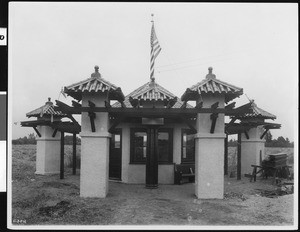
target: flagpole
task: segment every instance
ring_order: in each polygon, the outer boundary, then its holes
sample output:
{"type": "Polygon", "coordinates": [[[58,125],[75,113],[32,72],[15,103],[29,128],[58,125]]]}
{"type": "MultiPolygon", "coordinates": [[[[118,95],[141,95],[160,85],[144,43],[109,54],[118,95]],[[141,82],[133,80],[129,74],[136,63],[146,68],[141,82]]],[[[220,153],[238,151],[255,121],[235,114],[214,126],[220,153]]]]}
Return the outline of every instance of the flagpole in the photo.
{"type": "MultiPolygon", "coordinates": [[[[151,43],[151,53],[150,57],[151,55],[150,59],[150,78],[151,82],[155,82],[154,71],[154,62],[155,62],[153,59],[153,64],[152,63],[151,59],[152,60],[153,53],[152,55],[153,51],[153,47],[151,43]],[[153,65],[153,76],[151,73],[152,72],[151,67],[153,65]]],[[[153,20],[154,14],[152,13],[151,15],[152,19],[151,21],[152,25],[151,33],[152,35],[152,31],[154,27],[154,18],[153,20]]]]}
{"type": "Polygon", "coordinates": [[[151,14],[152,18],[151,22],[152,22],[151,34],[150,39],[151,50],[150,57],[150,77],[151,83],[155,83],[154,70],[155,72],[154,67],[156,57],[157,57],[161,50],[161,48],[158,41],[155,31],[154,26],[154,22],[153,18],[154,14],[151,14]]]}

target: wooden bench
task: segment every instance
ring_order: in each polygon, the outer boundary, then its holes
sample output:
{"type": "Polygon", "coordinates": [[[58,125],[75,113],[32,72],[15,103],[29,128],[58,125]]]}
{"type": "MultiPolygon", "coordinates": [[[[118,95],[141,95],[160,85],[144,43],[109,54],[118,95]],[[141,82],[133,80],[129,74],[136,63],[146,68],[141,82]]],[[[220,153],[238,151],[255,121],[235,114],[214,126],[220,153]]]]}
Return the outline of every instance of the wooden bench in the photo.
{"type": "Polygon", "coordinates": [[[179,185],[183,183],[185,183],[184,180],[188,180],[188,182],[191,182],[195,180],[195,164],[174,164],[174,184],[178,184],[179,185]]]}

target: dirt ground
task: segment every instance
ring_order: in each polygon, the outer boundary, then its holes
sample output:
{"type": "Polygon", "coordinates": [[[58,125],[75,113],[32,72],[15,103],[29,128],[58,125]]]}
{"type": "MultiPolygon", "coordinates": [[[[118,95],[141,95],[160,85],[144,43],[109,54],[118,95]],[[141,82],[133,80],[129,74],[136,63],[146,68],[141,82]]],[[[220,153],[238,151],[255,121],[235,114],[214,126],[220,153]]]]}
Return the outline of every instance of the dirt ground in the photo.
{"type": "Polygon", "coordinates": [[[194,195],[194,183],[179,185],[160,185],[158,189],[146,189],[144,185],[132,185],[113,182],[109,182],[109,192],[106,199],[89,198],[85,199],[79,197],[79,175],[74,176],[69,173],[64,180],[60,180],[58,175],[48,176],[35,176],[26,182],[13,181],[12,188],[13,212],[12,221],[23,220],[28,225],[109,225],[222,225],[293,225],[293,200],[294,194],[285,195],[272,198],[261,196],[261,190],[273,190],[277,187],[271,184],[271,180],[260,180],[250,183],[248,177],[238,181],[233,178],[225,178],[225,200],[198,200],[194,195]]]}
{"type": "Polygon", "coordinates": [[[191,225],[238,226],[242,225],[282,226],[293,226],[294,194],[290,194],[271,198],[264,196],[264,190],[278,190],[277,186],[272,184],[272,179],[259,179],[255,182],[249,182],[249,178],[236,179],[235,178],[224,177],[224,199],[214,200],[198,200],[194,194],[194,182],[180,185],[161,185],[156,189],[146,189],[144,185],[135,185],[109,181],[109,192],[106,198],[102,199],[96,198],[79,198],[79,168],[76,175],[72,175],[70,168],[66,168],[65,179],[60,180],[58,175],[43,176],[34,174],[35,166],[34,151],[21,149],[14,152],[13,159],[12,194],[12,225],[191,225]]]}

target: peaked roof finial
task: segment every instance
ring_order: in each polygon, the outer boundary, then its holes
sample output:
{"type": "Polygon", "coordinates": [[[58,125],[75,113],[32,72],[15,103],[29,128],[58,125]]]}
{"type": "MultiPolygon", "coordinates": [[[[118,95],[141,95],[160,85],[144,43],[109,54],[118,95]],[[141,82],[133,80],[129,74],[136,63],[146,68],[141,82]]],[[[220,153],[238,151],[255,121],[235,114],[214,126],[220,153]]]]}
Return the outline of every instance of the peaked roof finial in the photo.
{"type": "Polygon", "coordinates": [[[216,75],[212,73],[213,68],[211,67],[209,67],[208,70],[209,72],[206,76],[207,79],[212,78],[216,78],[216,75]]]}
{"type": "Polygon", "coordinates": [[[151,14],[152,18],[151,22],[154,23],[153,16],[154,18],[154,14],[153,13],[151,14]]]}
{"type": "Polygon", "coordinates": [[[44,104],[49,105],[53,105],[52,101],[51,103],[51,99],[52,98],[48,97],[48,101],[44,104]]]}
{"type": "Polygon", "coordinates": [[[95,72],[91,74],[91,77],[101,77],[101,74],[99,72],[99,66],[97,65],[94,67],[95,71],[95,72]]]}

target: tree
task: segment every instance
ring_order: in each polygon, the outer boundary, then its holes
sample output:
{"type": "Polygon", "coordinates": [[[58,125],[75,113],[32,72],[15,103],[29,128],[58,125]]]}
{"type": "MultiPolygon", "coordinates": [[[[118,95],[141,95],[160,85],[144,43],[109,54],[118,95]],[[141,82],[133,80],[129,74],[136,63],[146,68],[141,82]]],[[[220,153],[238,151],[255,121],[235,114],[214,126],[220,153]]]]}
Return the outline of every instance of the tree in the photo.
{"type": "Polygon", "coordinates": [[[270,131],[268,131],[265,136],[266,142],[267,143],[273,142],[272,141],[272,135],[270,131]]]}
{"type": "Polygon", "coordinates": [[[19,138],[15,140],[12,140],[12,144],[36,144],[36,139],[34,133],[30,134],[29,133],[28,137],[26,136],[22,137],[24,138],[19,138]]]}

